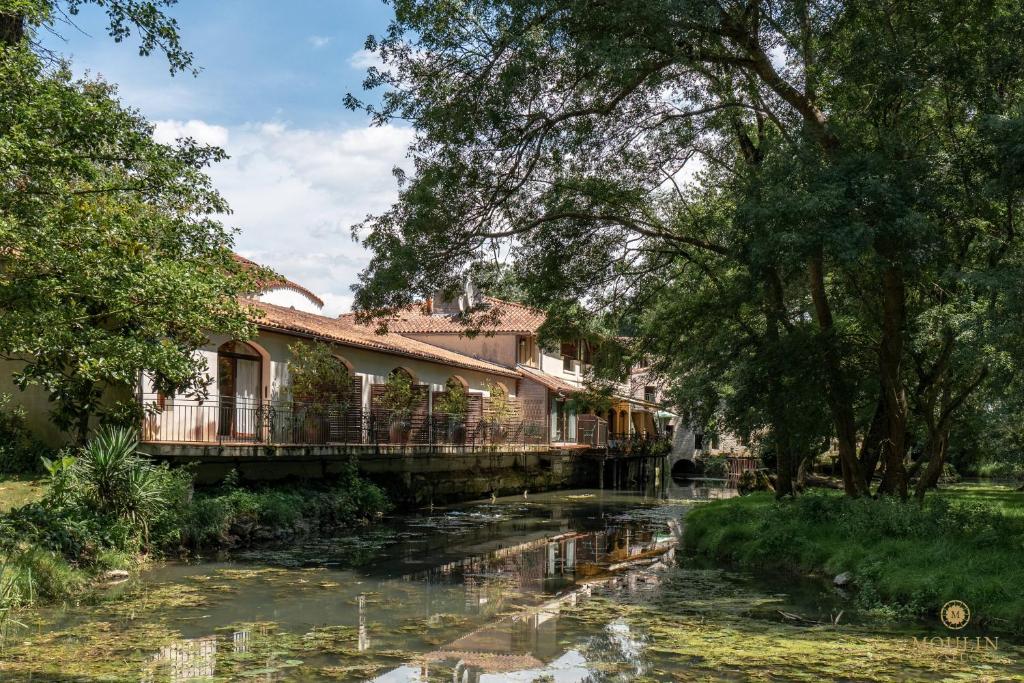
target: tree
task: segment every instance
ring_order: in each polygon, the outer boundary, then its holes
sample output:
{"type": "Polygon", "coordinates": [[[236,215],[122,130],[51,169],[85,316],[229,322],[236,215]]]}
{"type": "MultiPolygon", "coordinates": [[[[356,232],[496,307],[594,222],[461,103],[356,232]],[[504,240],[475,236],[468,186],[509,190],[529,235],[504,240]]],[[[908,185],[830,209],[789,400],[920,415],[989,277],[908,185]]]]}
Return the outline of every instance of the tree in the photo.
{"type": "Polygon", "coordinates": [[[347,410],[352,398],[351,394],[353,382],[349,370],[328,345],[298,342],[288,347],[291,357],[288,366],[293,398],[299,402],[307,404],[321,412],[329,408],[343,413],[347,410]]]}
{"type": "MultiPolygon", "coordinates": [[[[0,345],[0,357],[24,363],[14,376],[21,389],[38,384],[55,400],[54,422],[85,440],[91,417],[122,418],[135,407],[129,396],[143,371],[151,376],[158,391],[204,393],[208,383],[205,362],[193,353],[214,332],[242,339],[254,333],[251,311],[238,298],[256,291],[268,273],[244,267],[233,258],[231,233],[212,217],[228,210],[202,169],[223,157],[223,151],[185,139],[171,146],[154,143],[150,123],[117,100],[115,87],[98,80],[73,80],[67,63],[48,66],[30,50],[29,37],[32,27],[50,21],[57,6],[51,3],[9,2],[0,8],[5,41],[0,44],[0,345]]],[[[141,52],[164,49],[173,70],[190,65],[190,57],[180,49],[173,23],[156,9],[171,4],[128,1],[103,4],[111,16],[111,34],[120,39],[133,21],[143,34],[141,52]]],[[[71,0],[65,9],[74,12],[83,3],[71,0]]]]}
{"type": "MultiPolygon", "coordinates": [[[[972,356],[964,327],[955,326],[950,353],[973,362],[938,364],[939,385],[949,387],[949,401],[931,404],[912,368],[944,357],[934,319],[987,298],[986,320],[1013,300],[1021,254],[1012,219],[1020,204],[1012,145],[989,132],[1019,128],[1022,75],[1017,27],[1024,10],[1017,2],[941,2],[896,5],[856,2],[696,2],[596,3],[577,0],[471,0],[462,3],[398,0],[395,20],[383,38],[367,40],[387,66],[369,71],[365,87],[386,87],[380,106],[367,106],[351,95],[347,104],[365,108],[377,124],[401,117],[419,131],[412,152],[415,168],[393,209],[364,223],[374,257],[361,278],[355,305],[368,312],[391,311],[438,287],[452,287],[481,251],[510,254],[531,302],[555,310],[586,300],[590,312],[629,321],[690,286],[724,296],[736,352],[723,336],[715,346],[681,354],[690,330],[652,323],[642,328],[647,345],[672,353],[667,365],[689,381],[696,369],[718,367],[739,387],[757,387],[757,391],[716,392],[734,416],[750,413],[775,445],[786,480],[810,444],[836,439],[846,493],[864,496],[880,472],[879,492],[907,497],[910,442],[930,409],[954,418],[965,398],[978,389],[987,356],[972,356]],[[793,386],[801,388],[799,406],[825,405],[830,425],[790,407],[793,386]]],[[[933,421],[936,437],[946,429],[941,419],[933,421]]],[[[928,462],[939,464],[942,450],[933,450],[928,462]]],[[[702,320],[708,307],[685,314],[702,320]]]]}

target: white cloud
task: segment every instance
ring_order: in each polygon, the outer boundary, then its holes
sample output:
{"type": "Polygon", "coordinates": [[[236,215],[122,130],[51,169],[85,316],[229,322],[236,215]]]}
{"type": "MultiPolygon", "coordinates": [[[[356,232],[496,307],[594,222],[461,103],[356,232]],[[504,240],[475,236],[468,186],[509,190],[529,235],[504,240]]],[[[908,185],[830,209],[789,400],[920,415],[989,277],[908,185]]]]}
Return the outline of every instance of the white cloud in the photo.
{"type": "Polygon", "coordinates": [[[375,65],[379,70],[384,70],[386,66],[378,54],[370,50],[364,49],[360,49],[349,56],[348,61],[349,65],[356,69],[365,70],[375,65]]]}
{"type": "Polygon", "coordinates": [[[311,46],[315,49],[319,49],[325,47],[330,43],[332,39],[331,37],[314,35],[308,38],[307,40],[311,46]]]}
{"type": "Polygon", "coordinates": [[[173,144],[177,139],[188,137],[195,139],[198,143],[213,145],[220,147],[226,147],[229,139],[229,130],[222,126],[208,124],[200,120],[193,120],[183,121],[173,120],[155,122],[154,139],[158,142],[165,144],[173,144]]]}
{"type": "Polygon", "coordinates": [[[386,210],[397,197],[397,185],[390,171],[402,161],[413,134],[412,129],[394,126],[320,129],[295,128],[281,123],[260,123],[228,128],[194,120],[188,121],[157,121],[155,137],[166,142],[184,134],[225,147],[231,158],[209,170],[214,182],[234,210],[224,223],[239,228],[235,248],[242,254],[277,270],[283,275],[311,289],[325,301],[324,314],[333,315],[349,310],[352,299],[350,287],[370,257],[366,250],[351,240],[350,229],[368,214],[386,210]]]}

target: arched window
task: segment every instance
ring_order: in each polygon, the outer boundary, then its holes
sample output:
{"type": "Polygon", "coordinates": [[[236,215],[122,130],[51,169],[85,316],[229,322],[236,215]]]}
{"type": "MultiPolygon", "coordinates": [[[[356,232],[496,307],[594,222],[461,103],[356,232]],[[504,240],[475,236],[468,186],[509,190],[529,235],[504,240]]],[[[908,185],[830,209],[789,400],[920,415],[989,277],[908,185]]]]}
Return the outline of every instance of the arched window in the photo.
{"type": "Polygon", "coordinates": [[[389,379],[390,378],[396,375],[403,375],[409,379],[413,383],[415,383],[415,377],[412,372],[407,369],[403,367],[395,367],[388,375],[389,379]]]}
{"type": "Polygon", "coordinates": [[[229,341],[219,347],[217,360],[218,374],[218,391],[221,407],[219,430],[220,436],[250,436],[256,434],[257,410],[261,399],[262,377],[262,358],[255,348],[243,342],[229,341]]]}
{"type": "Polygon", "coordinates": [[[452,375],[447,379],[445,386],[445,390],[455,387],[460,387],[464,390],[468,390],[468,382],[460,376],[456,375],[452,375]]]}

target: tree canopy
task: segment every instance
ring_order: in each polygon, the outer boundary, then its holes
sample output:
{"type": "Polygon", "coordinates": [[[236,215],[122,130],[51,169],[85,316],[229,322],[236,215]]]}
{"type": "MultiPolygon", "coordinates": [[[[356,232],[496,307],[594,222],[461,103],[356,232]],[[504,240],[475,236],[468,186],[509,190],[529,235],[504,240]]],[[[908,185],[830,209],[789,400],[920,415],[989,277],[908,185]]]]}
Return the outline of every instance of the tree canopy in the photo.
{"type": "MultiPolygon", "coordinates": [[[[204,361],[193,352],[214,332],[244,338],[252,334],[251,314],[237,297],[254,292],[266,273],[244,267],[232,257],[232,234],[214,217],[229,210],[202,169],[225,156],[222,150],[184,139],[171,146],[154,142],[153,128],[139,113],[121,104],[114,87],[97,79],[74,80],[67,62],[43,60],[32,48],[32,32],[59,11],[74,12],[84,3],[72,0],[64,4],[21,1],[0,5],[6,39],[0,46],[0,357],[23,362],[13,379],[22,388],[37,384],[55,401],[54,419],[59,427],[75,430],[84,440],[91,416],[110,417],[135,405],[129,394],[145,371],[160,391],[204,393],[208,380],[204,361]]],[[[135,26],[141,35],[141,53],[163,50],[174,70],[188,67],[192,59],[179,46],[175,24],[158,10],[171,2],[99,2],[111,16],[111,35],[120,40],[135,26]]]]}
{"type": "Polygon", "coordinates": [[[374,256],[357,289],[356,306],[368,313],[394,310],[438,288],[453,290],[484,253],[507,253],[528,301],[549,309],[598,316],[609,339],[626,325],[637,340],[633,353],[655,353],[681,410],[705,420],[717,413],[731,430],[759,437],[779,462],[779,494],[789,494],[801,461],[834,440],[849,496],[877,491],[907,497],[912,475],[919,495],[936,482],[945,461],[953,423],[971,397],[1019,366],[1021,255],[1016,216],[1020,209],[1023,6],[1011,0],[918,3],[668,0],[633,3],[574,0],[395,0],[396,18],[383,36],[366,41],[385,63],[369,70],[364,87],[385,89],[377,106],[349,95],[348,106],[365,109],[378,125],[400,118],[416,126],[412,166],[394,208],[363,223],[374,256]]]}

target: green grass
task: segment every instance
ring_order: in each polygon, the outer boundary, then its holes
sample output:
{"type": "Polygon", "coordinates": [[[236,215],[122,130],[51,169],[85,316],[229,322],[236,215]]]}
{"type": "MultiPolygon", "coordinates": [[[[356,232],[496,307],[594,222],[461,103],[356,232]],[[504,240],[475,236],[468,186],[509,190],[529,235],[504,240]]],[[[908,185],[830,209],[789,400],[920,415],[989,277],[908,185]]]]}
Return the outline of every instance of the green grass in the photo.
{"type": "Polygon", "coordinates": [[[41,500],[45,494],[45,487],[42,478],[38,476],[0,474],[0,514],[27,504],[41,500]]]}
{"type": "Polygon", "coordinates": [[[1024,634],[1024,494],[1006,487],[957,485],[930,496],[924,506],[887,499],[849,500],[835,492],[812,492],[794,501],[777,502],[767,493],[708,503],[693,509],[687,517],[684,544],[689,550],[752,569],[780,570],[831,576],[844,572],[852,573],[859,606],[898,615],[934,615],[948,599],[966,600],[978,622],[1024,634]]]}

